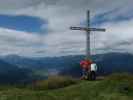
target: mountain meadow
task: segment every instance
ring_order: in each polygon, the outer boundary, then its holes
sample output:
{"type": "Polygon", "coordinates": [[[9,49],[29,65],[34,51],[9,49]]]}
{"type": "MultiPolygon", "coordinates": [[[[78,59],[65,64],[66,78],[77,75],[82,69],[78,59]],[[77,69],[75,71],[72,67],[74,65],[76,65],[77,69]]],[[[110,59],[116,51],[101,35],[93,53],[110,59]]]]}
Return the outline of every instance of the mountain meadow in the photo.
{"type": "Polygon", "coordinates": [[[133,100],[133,66],[132,68],[133,62],[133,56],[132,54],[124,53],[109,53],[105,54],[100,54],[92,56],[92,59],[96,62],[98,66],[97,77],[96,81],[82,80],[80,80],[81,74],[81,69],[79,65],[79,62],[85,57],[82,55],[73,56],[51,57],[29,58],[15,55],[1,56],[0,59],[0,100],[133,100]]]}
{"type": "Polygon", "coordinates": [[[104,79],[98,79],[95,81],[91,81],[79,80],[66,77],[59,77],[49,78],[48,80],[42,81],[38,81],[37,83],[23,86],[16,86],[18,85],[12,86],[1,86],[0,89],[0,100],[132,100],[133,98],[133,75],[132,75],[124,73],[122,74],[114,74],[104,77],[104,79]]]}

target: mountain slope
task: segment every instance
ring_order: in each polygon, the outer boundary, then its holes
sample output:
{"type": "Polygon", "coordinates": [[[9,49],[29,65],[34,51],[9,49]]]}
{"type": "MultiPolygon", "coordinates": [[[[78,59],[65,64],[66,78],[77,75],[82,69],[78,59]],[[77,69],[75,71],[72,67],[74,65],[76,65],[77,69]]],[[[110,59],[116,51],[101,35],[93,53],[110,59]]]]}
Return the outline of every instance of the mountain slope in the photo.
{"type": "MultiPolygon", "coordinates": [[[[19,66],[21,68],[27,68],[36,72],[37,70],[37,73],[41,71],[42,74],[44,72],[51,73],[64,75],[68,75],[72,76],[77,77],[81,76],[81,70],[79,64],[80,61],[84,59],[84,56],[82,55],[71,56],[53,57],[29,58],[14,55],[10,55],[8,56],[0,58],[7,62],[13,65],[19,66]]],[[[124,53],[108,53],[106,54],[99,54],[92,56],[92,59],[97,63],[98,67],[98,75],[105,75],[110,74],[114,72],[129,72],[133,73],[133,56],[132,54],[124,53]]]]}
{"type": "Polygon", "coordinates": [[[124,74],[115,74],[105,78],[105,80],[97,81],[82,81],[75,85],[72,85],[64,88],[53,90],[35,90],[24,88],[18,89],[20,88],[8,88],[7,92],[6,89],[1,90],[1,97],[3,97],[3,95],[6,99],[15,100],[52,100],[132,100],[133,98],[133,77],[132,75],[124,74]],[[7,94],[4,94],[5,93],[7,94]]]}
{"type": "Polygon", "coordinates": [[[15,83],[20,81],[25,80],[28,78],[28,74],[31,72],[28,70],[19,68],[16,66],[8,63],[2,60],[0,60],[0,84],[4,83],[9,84],[15,83]]]}
{"type": "MultiPolygon", "coordinates": [[[[97,74],[100,75],[106,75],[116,72],[128,72],[133,73],[133,56],[132,54],[124,53],[108,53],[106,54],[102,54],[96,55],[92,57],[93,61],[95,61],[96,62],[98,66],[98,70],[97,74]]],[[[75,61],[75,65],[69,67],[60,73],[61,75],[65,75],[80,76],[81,74],[81,70],[80,66],[78,62],[80,62],[80,60],[76,62],[75,61]]]]}
{"type": "Polygon", "coordinates": [[[27,68],[35,70],[39,69],[43,70],[41,69],[60,69],[67,68],[67,67],[72,65],[76,62],[81,60],[83,57],[84,56],[69,56],[53,57],[44,57],[28,58],[20,56],[14,55],[10,55],[6,56],[0,57],[1,59],[9,63],[17,66],[23,68],[27,68]]]}

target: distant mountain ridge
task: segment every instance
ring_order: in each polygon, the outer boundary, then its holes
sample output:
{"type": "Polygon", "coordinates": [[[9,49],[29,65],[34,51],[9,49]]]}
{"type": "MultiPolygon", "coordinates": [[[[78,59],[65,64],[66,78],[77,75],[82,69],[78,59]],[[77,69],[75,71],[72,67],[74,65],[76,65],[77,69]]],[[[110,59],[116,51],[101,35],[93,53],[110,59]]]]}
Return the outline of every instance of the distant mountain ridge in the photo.
{"type": "MultiPolygon", "coordinates": [[[[50,72],[51,73],[50,71],[57,71],[56,73],[63,75],[80,76],[81,74],[81,70],[79,64],[80,61],[84,59],[84,56],[82,55],[68,56],[56,57],[44,57],[28,58],[15,55],[11,55],[7,56],[1,57],[1,59],[13,65],[15,65],[21,68],[25,68],[30,69],[35,71],[40,70],[45,70],[50,72]]],[[[96,62],[99,67],[98,68],[98,75],[104,75],[109,74],[115,72],[129,72],[133,73],[133,55],[128,53],[107,53],[105,54],[99,54],[92,56],[92,59],[96,62]]]]}
{"type": "MultiPolygon", "coordinates": [[[[92,57],[93,61],[95,61],[97,63],[98,67],[98,69],[97,74],[100,75],[106,75],[114,73],[119,73],[124,72],[133,73],[133,55],[128,53],[109,53],[105,54],[101,54],[93,56],[92,57]]],[[[81,69],[79,64],[78,63],[75,67],[69,68],[66,70],[66,69],[60,73],[62,74],[60,75],[66,75],[77,76],[81,76],[81,69]]]]}
{"type": "Polygon", "coordinates": [[[38,69],[56,69],[54,68],[58,69],[62,69],[67,67],[65,66],[70,66],[74,64],[76,62],[81,60],[82,58],[83,60],[83,56],[82,55],[80,56],[81,55],[77,56],[70,56],[54,57],[40,57],[28,58],[20,56],[14,55],[7,55],[9,56],[4,56],[0,57],[0,59],[1,59],[9,63],[17,66],[21,68],[27,68],[35,70],[38,69]]]}

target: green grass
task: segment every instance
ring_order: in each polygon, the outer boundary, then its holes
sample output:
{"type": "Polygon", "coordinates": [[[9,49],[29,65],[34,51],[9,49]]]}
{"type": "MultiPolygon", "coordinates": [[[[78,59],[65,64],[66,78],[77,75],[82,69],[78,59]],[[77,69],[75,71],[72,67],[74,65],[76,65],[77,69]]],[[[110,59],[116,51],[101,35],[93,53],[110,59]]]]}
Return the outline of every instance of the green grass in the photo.
{"type": "Polygon", "coordinates": [[[96,81],[82,81],[74,80],[74,83],[68,82],[70,84],[64,85],[61,84],[66,84],[66,81],[64,80],[71,81],[73,80],[69,78],[67,78],[63,79],[63,77],[57,78],[57,77],[53,79],[52,78],[48,81],[43,81],[36,85],[42,87],[40,88],[35,87],[33,88],[11,88],[6,88],[4,91],[3,87],[0,91],[0,100],[133,100],[133,76],[128,74],[114,74],[107,77],[106,76],[104,80],[96,81]],[[56,88],[46,88],[45,86],[48,86],[49,83],[49,85],[56,84],[55,87],[56,88]],[[58,86],[59,89],[58,90],[56,86],[58,86]],[[46,84],[47,82],[47,85],[46,84]],[[59,84],[61,85],[58,85],[59,84]],[[59,87],[60,86],[62,87],[59,87]]]}

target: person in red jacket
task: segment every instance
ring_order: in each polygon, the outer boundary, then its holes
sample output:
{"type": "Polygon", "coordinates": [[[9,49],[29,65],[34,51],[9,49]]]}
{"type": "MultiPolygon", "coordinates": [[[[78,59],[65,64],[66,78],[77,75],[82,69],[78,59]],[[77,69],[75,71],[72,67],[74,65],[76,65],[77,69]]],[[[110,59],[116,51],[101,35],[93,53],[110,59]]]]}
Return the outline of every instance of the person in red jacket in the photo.
{"type": "Polygon", "coordinates": [[[80,65],[82,69],[82,75],[81,79],[86,79],[86,75],[87,77],[89,70],[90,72],[91,66],[92,63],[94,63],[90,60],[82,60],[80,63],[80,65]]]}

